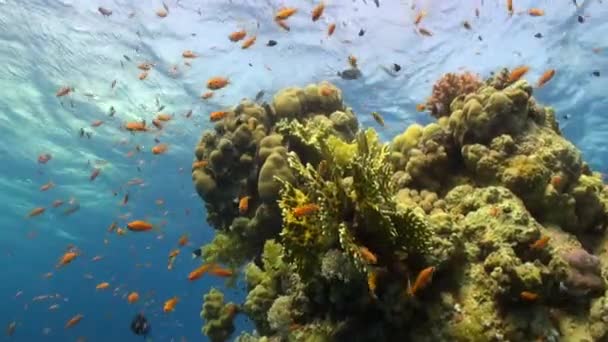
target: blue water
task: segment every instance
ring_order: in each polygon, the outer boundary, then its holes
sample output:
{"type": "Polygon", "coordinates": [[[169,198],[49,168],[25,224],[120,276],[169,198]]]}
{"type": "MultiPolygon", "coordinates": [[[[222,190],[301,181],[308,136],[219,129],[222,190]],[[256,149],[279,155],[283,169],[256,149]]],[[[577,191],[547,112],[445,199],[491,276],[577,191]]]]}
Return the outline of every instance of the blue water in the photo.
{"type": "MultiPolygon", "coordinates": [[[[346,102],[355,109],[363,126],[376,126],[368,112],[382,112],[388,126],[380,131],[387,141],[413,122],[427,123],[432,118],[413,109],[430,94],[432,83],[444,72],[467,70],[486,76],[499,68],[528,64],[532,69],[525,77],[535,82],[545,69],[555,68],[558,75],[535,95],[538,100],[556,107],[564,135],[581,149],[594,170],[608,172],[606,141],[608,133],[608,80],[608,3],[578,0],[578,10],[571,1],[513,1],[516,14],[509,19],[504,0],[381,1],[378,9],[372,0],[328,0],[324,17],[315,24],[309,20],[313,1],[257,1],[249,0],[165,1],[171,11],[165,19],[154,14],[163,4],[159,1],[0,0],[0,138],[0,197],[0,247],[2,271],[0,324],[18,323],[14,335],[3,339],[17,341],[75,341],[82,336],[89,341],[142,341],[128,329],[133,315],[142,310],[151,320],[154,341],[202,341],[200,314],[203,294],[212,287],[225,288],[223,279],[205,278],[190,284],[186,275],[199,264],[190,258],[190,251],[211,239],[213,232],[206,223],[204,205],[193,190],[190,173],[194,147],[203,130],[210,128],[208,114],[265,89],[267,99],[280,88],[328,79],[343,89],[346,102]],[[157,101],[176,116],[156,138],[170,145],[166,155],[152,156],[154,133],[132,135],[119,128],[125,122],[153,118],[157,101]],[[156,223],[167,222],[160,232],[120,235],[105,232],[113,220],[124,226],[131,219],[146,219],[156,223]],[[207,102],[200,100],[207,78],[218,75],[229,77],[232,83],[207,102]],[[338,79],[335,71],[346,68],[348,54],[357,56],[364,78],[352,82],[338,79]],[[282,31],[272,20],[273,13],[282,4],[301,9],[289,22],[291,32],[282,31]],[[227,39],[228,34],[240,28],[257,33],[257,43],[247,51],[227,39]],[[190,234],[191,245],[183,248],[172,271],[167,271],[167,256],[183,233],[190,234]],[[83,252],[71,265],[59,270],[53,268],[70,243],[83,252]],[[69,216],[62,215],[66,205],[54,210],[50,205],[55,199],[77,199],[81,209],[69,216]],[[413,18],[420,7],[429,12],[420,25],[434,32],[431,38],[414,33],[413,18]],[[157,63],[147,80],[139,81],[136,63],[147,61],[157,63]],[[163,301],[175,296],[181,298],[174,313],[162,313],[163,301]],[[189,49],[200,55],[189,68],[183,65],[182,51],[189,49]],[[88,177],[97,160],[105,161],[100,176],[92,183],[88,177]],[[65,321],[80,312],[85,318],[72,329],[64,330],[65,321]],[[546,10],[546,16],[535,18],[520,13],[533,6],[546,10]],[[62,85],[76,88],[71,95],[58,99],[54,94],[62,85]],[[42,216],[26,219],[27,212],[38,206],[48,207],[42,216]],[[139,303],[130,306],[124,297],[131,290],[141,295],[139,303]],[[403,67],[397,75],[390,75],[379,66],[389,67],[395,62],[403,67]],[[32,302],[35,296],[59,293],[60,298],[32,302]],[[334,21],[338,24],[334,36],[326,38],[327,24],[334,21]],[[43,166],[36,161],[39,154],[50,153],[53,158],[43,166]],[[125,186],[128,181],[137,177],[146,181],[142,186],[125,186]],[[57,187],[42,193],[38,188],[51,180],[57,187]],[[114,11],[108,18],[97,12],[98,5],[114,11]],[[78,137],[81,126],[93,134],[90,139],[78,137]],[[129,158],[125,155],[140,144],[144,151],[129,158]],[[105,280],[112,288],[96,292],[95,286],[105,280]],[[179,77],[172,77],[168,71],[175,64],[180,69],[179,77]],[[131,198],[126,206],[120,206],[126,190],[131,198]],[[107,114],[111,105],[117,110],[113,120],[107,114]],[[469,32],[461,26],[465,19],[473,26],[469,32]],[[90,127],[94,120],[105,120],[101,127],[90,127]],[[264,46],[269,39],[277,40],[277,47],[264,46]],[[194,114],[189,120],[182,116],[191,108],[194,114]],[[57,311],[48,311],[51,304],[61,304],[57,311]],[[96,254],[105,257],[97,262],[90,261],[96,254]],[[577,21],[577,15],[587,16],[582,24],[577,21]],[[154,203],[157,198],[165,201],[161,207],[154,203]],[[46,279],[43,274],[53,271],[53,277],[46,279]],[[129,220],[117,218],[130,212],[129,220]],[[480,17],[475,19],[475,8],[480,9],[480,17]],[[598,69],[600,77],[590,75],[598,69]]],[[[228,300],[242,301],[245,293],[238,287],[224,290],[228,300]]],[[[237,329],[252,329],[244,319],[239,319],[237,329]]]]}

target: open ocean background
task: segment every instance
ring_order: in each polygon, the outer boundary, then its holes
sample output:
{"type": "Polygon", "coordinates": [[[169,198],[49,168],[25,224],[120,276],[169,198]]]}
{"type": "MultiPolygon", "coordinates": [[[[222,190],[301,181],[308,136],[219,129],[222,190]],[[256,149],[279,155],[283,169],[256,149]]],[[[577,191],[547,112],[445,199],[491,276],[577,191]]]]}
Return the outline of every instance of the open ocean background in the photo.
{"type": "MultiPolygon", "coordinates": [[[[547,68],[558,70],[552,82],[534,94],[538,101],[555,106],[564,135],[581,149],[594,170],[608,173],[608,1],[578,0],[578,9],[572,1],[514,1],[515,16],[508,18],[505,0],[379,0],[379,8],[370,0],[328,0],[323,18],[314,24],[309,14],[317,2],[300,0],[246,0],[164,1],[170,10],[167,18],[158,18],[154,12],[162,7],[162,1],[0,0],[0,270],[0,324],[18,323],[12,338],[2,332],[2,341],[74,341],[83,336],[88,341],[142,341],[128,329],[133,315],[142,310],[151,321],[153,341],[201,341],[201,297],[212,287],[223,288],[228,300],[242,301],[245,293],[241,288],[224,289],[224,279],[206,277],[190,284],[186,277],[200,262],[190,258],[191,250],[212,239],[213,232],[206,223],[203,203],[193,189],[190,172],[194,148],[203,130],[211,128],[208,114],[264,90],[266,100],[283,87],[328,80],[342,88],[346,103],[355,110],[363,127],[377,127],[369,112],[379,111],[388,125],[379,131],[387,141],[414,122],[427,123],[433,118],[414,109],[430,94],[433,82],[444,73],[468,70],[486,76],[502,67],[531,66],[526,78],[534,83],[547,68]],[[176,116],[161,133],[132,135],[120,128],[125,122],[146,119],[149,124],[156,113],[157,103],[176,116]],[[161,233],[115,235],[105,231],[114,220],[122,227],[131,219],[146,219],[159,224],[166,222],[161,233]],[[207,101],[200,100],[207,79],[213,76],[227,76],[232,83],[207,101]],[[242,28],[257,34],[257,43],[246,51],[228,40],[228,34],[242,28]],[[301,10],[288,21],[292,31],[286,33],[273,22],[273,14],[283,4],[301,10]],[[341,80],[335,72],[348,67],[347,55],[356,55],[364,78],[351,81],[341,80]],[[190,234],[191,245],[183,248],[172,271],[167,271],[167,256],[183,233],[190,234]],[[59,270],[53,268],[70,243],[84,252],[71,264],[59,270]],[[421,7],[429,13],[420,24],[434,33],[430,38],[415,33],[413,19],[421,7]],[[66,204],[54,210],[50,205],[55,199],[78,201],[80,210],[65,216],[66,204]],[[147,79],[140,82],[136,65],[146,60],[156,64],[147,79]],[[155,137],[169,145],[169,152],[158,157],[149,152],[155,137]],[[181,300],[172,314],[161,312],[164,301],[176,295],[181,300]],[[63,329],[67,320],[80,312],[84,319],[72,329],[63,329]],[[185,67],[181,53],[191,49],[200,56],[185,67]],[[547,14],[539,18],[520,13],[531,7],[543,8],[547,14]],[[134,290],[142,296],[138,303],[130,306],[123,296],[134,290]],[[28,211],[40,206],[48,208],[42,216],[26,219],[28,211]],[[73,94],[60,98],[54,95],[61,86],[75,87],[73,94]],[[338,23],[334,36],[326,38],[326,30],[329,22],[338,23]],[[391,67],[395,62],[403,69],[392,76],[381,67],[391,67]],[[38,155],[48,153],[53,157],[46,165],[37,163],[38,155]],[[103,17],[97,9],[100,5],[113,11],[111,17],[103,17]],[[57,294],[61,297],[32,302],[35,296],[57,294]],[[44,193],[38,188],[51,180],[56,187],[44,193]],[[102,172],[94,182],[88,180],[94,166],[102,172]],[[95,286],[105,280],[112,288],[96,292],[95,286]],[[125,156],[139,144],[144,149],[130,158],[125,156]],[[143,185],[125,185],[134,178],[144,179],[143,185]],[[126,190],[131,198],[126,206],[120,205],[126,190]],[[79,137],[80,128],[92,133],[91,138],[79,137]],[[173,77],[168,70],[177,65],[180,73],[173,77]],[[94,120],[104,120],[103,126],[90,127],[94,120]],[[467,19],[473,29],[467,31],[461,23],[467,19]],[[269,38],[279,42],[273,47],[265,46],[269,38]],[[107,113],[112,105],[117,112],[112,119],[107,113]],[[98,262],[90,261],[96,254],[105,257],[98,262]],[[48,311],[51,304],[61,304],[56,311],[48,311]],[[53,276],[47,280],[43,274],[53,271],[53,276]],[[183,117],[192,108],[192,118],[183,117]],[[118,217],[130,213],[130,219],[118,217]]],[[[237,329],[252,329],[251,325],[239,318],[237,329]]]]}

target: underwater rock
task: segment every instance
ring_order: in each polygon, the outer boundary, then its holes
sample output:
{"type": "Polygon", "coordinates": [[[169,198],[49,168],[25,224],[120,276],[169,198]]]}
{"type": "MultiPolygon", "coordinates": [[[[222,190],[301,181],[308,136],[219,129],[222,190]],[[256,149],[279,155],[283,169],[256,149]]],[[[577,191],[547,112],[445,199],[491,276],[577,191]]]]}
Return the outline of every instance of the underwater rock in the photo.
{"type": "Polygon", "coordinates": [[[562,284],[562,289],[568,293],[575,296],[584,296],[591,292],[603,292],[606,288],[605,282],[601,275],[600,260],[597,256],[590,254],[582,248],[577,248],[561,254],[563,258],[570,266],[568,273],[568,278],[562,284]]]}

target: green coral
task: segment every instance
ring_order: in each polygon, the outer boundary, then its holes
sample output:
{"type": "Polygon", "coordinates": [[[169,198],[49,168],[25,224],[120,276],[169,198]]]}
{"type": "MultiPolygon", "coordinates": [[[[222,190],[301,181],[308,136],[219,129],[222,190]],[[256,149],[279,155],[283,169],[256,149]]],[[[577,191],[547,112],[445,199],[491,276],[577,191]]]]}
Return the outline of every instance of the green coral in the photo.
{"type": "Polygon", "coordinates": [[[203,334],[209,337],[210,341],[217,342],[227,341],[235,329],[234,324],[234,317],[238,311],[238,308],[236,304],[232,303],[225,304],[223,295],[219,290],[212,288],[204,297],[204,302],[200,317],[206,321],[202,329],[203,334]]]}

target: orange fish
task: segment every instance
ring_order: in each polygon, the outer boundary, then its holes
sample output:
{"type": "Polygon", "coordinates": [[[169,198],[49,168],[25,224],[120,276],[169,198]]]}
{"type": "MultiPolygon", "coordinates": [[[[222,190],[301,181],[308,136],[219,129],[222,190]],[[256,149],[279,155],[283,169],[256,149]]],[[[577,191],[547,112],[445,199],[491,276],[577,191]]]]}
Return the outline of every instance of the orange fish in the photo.
{"type": "Polygon", "coordinates": [[[551,80],[554,76],[556,72],[555,69],[550,69],[546,71],[545,71],[540,78],[537,84],[537,87],[541,87],[543,86],[551,80]]]}
{"type": "Polygon", "coordinates": [[[241,31],[236,31],[231,33],[228,37],[230,41],[235,42],[237,42],[245,38],[246,34],[247,34],[245,30],[239,30],[241,31]]]}
{"type": "Polygon", "coordinates": [[[285,8],[281,8],[275,15],[275,20],[283,20],[287,19],[293,15],[297,12],[297,8],[287,7],[285,8]]]}
{"type": "Polygon", "coordinates": [[[215,267],[215,264],[211,263],[207,263],[202,265],[196,269],[189,273],[188,278],[191,282],[198,279],[202,277],[211,267],[215,267]]]}
{"type": "Polygon", "coordinates": [[[244,41],[241,47],[243,49],[247,49],[252,46],[255,42],[256,40],[256,36],[252,36],[244,41]]]}
{"type": "Polygon", "coordinates": [[[49,182],[45,184],[40,187],[40,191],[46,191],[54,187],[56,185],[52,182],[49,182]]]}
{"type": "Polygon", "coordinates": [[[137,68],[143,71],[147,71],[151,70],[151,69],[154,65],[153,63],[149,62],[143,62],[139,64],[138,63],[137,68]]]}
{"type": "Polygon", "coordinates": [[[322,2],[321,2],[313,9],[312,14],[312,21],[314,22],[318,20],[322,15],[324,11],[325,7],[324,3],[322,2]]]}
{"type": "Polygon", "coordinates": [[[419,112],[421,112],[426,110],[426,105],[422,103],[416,105],[416,110],[419,112]]]}
{"type": "Polygon", "coordinates": [[[165,302],[163,307],[163,311],[166,313],[173,312],[175,308],[175,307],[179,300],[178,297],[173,297],[165,302]]]}
{"type": "Polygon", "coordinates": [[[316,212],[320,209],[318,205],[310,203],[311,204],[305,204],[294,208],[293,213],[297,218],[303,217],[316,212]]]}
{"type": "Polygon", "coordinates": [[[537,8],[532,8],[528,10],[528,14],[531,16],[543,16],[545,14],[544,10],[537,8]]]}
{"type": "Polygon", "coordinates": [[[122,235],[121,236],[126,234],[126,231],[125,230],[121,228],[117,228],[116,230],[116,234],[118,235],[122,235]]]}
{"type": "Polygon", "coordinates": [[[110,226],[109,226],[107,230],[108,232],[112,232],[117,228],[117,224],[116,222],[112,222],[110,226]]]}
{"type": "Polygon", "coordinates": [[[218,266],[214,266],[216,267],[211,268],[208,272],[213,275],[221,277],[229,277],[233,275],[234,274],[232,270],[224,268],[218,266]]]}
{"type": "Polygon", "coordinates": [[[133,131],[131,132],[138,131],[147,131],[146,125],[145,122],[141,121],[143,122],[129,122],[125,123],[125,128],[129,131],[133,131]]]}
{"type": "Polygon", "coordinates": [[[328,36],[332,36],[335,30],[336,26],[336,24],[334,23],[330,23],[332,24],[329,24],[327,32],[328,36]]]}
{"type": "Polygon", "coordinates": [[[207,88],[211,90],[217,90],[223,88],[227,85],[229,84],[229,80],[227,78],[219,76],[218,76],[210,78],[207,82],[207,88]]]}
{"type": "Polygon", "coordinates": [[[168,149],[168,145],[163,143],[157,145],[152,148],[152,153],[155,155],[157,155],[165,153],[168,149]]]}
{"type": "Polygon", "coordinates": [[[192,168],[193,170],[201,168],[204,168],[209,163],[205,160],[200,160],[202,161],[197,161],[192,164],[192,168]]]}
{"type": "Polygon", "coordinates": [[[148,222],[141,220],[134,220],[136,221],[132,221],[127,224],[127,228],[132,231],[140,232],[143,231],[147,231],[152,230],[154,226],[148,222]]]}
{"type": "Polygon", "coordinates": [[[349,65],[353,68],[357,68],[357,58],[353,55],[349,55],[348,58],[349,65]]]}
{"type": "Polygon", "coordinates": [[[512,83],[517,81],[524,75],[528,72],[529,68],[528,66],[520,66],[512,70],[509,76],[509,82],[512,83]]]}
{"type": "Polygon", "coordinates": [[[377,259],[376,255],[371,252],[368,248],[364,247],[360,247],[359,250],[359,252],[362,258],[368,263],[373,265],[377,263],[377,259]]]}
{"type": "Polygon", "coordinates": [[[528,302],[536,301],[538,298],[539,297],[537,293],[532,292],[528,291],[522,291],[520,294],[520,298],[525,301],[530,301],[528,302]]]}
{"type": "Polygon", "coordinates": [[[513,0],[507,0],[507,10],[509,15],[511,16],[513,13],[514,12],[513,7],[513,0]]]}
{"type": "Polygon", "coordinates": [[[542,236],[537,240],[533,243],[529,245],[530,249],[537,250],[538,250],[542,249],[546,247],[550,239],[550,237],[548,236],[542,236]]]}
{"type": "Polygon", "coordinates": [[[66,329],[74,326],[80,322],[84,316],[81,314],[77,314],[69,320],[67,322],[65,326],[66,329]]]}
{"type": "Polygon", "coordinates": [[[131,304],[136,303],[139,299],[139,294],[136,292],[132,292],[128,295],[127,299],[129,304],[131,304]]]}
{"type": "Polygon", "coordinates": [[[173,116],[168,114],[162,113],[158,113],[156,117],[157,120],[162,121],[170,121],[173,117],[173,116]]]}
{"type": "Polygon", "coordinates": [[[183,50],[182,56],[185,58],[197,58],[198,56],[193,51],[189,50],[185,50],[184,52],[183,50]]]}
{"type": "Polygon", "coordinates": [[[145,80],[147,77],[149,73],[148,71],[144,71],[140,73],[138,77],[139,80],[145,80]]]}
{"type": "Polygon", "coordinates": [[[103,290],[109,288],[110,284],[107,282],[103,282],[99,284],[96,287],[97,290],[103,290]]]}
{"type": "Polygon", "coordinates": [[[176,256],[180,254],[180,249],[175,249],[171,251],[170,250],[169,257],[169,258],[173,258],[178,257],[176,256]]]}
{"type": "Polygon", "coordinates": [[[249,202],[250,196],[243,196],[239,201],[239,207],[238,205],[239,211],[239,213],[242,215],[247,213],[249,206],[249,202]]]}
{"type": "Polygon", "coordinates": [[[36,208],[35,208],[29,212],[28,217],[34,217],[40,215],[45,212],[46,208],[42,207],[38,207],[36,208]]]}
{"type": "Polygon", "coordinates": [[[179,238],[178,243],[179,246],[185,246],[188,242],[189,241],[188,236],[186,233],[179,238]]]}
{"type": "Polygon", "coordinates": [[[335,93],[335,89],[331,87],[327,86],[322,86],[320,89],[320,94],[323,96],[330,96],[334,94],[335,93]]]}
{"type": "Polygon", "coordinates": [[[165,18],[168,14],[168,12],[164,9],[159,9],[156,11],[156,15],[161,18],[165,18]]]}
{"type": "Polygon", "coordinates": [[[57,265],[56,264],[56,268],[59,268],[64,266],[72,262],[78,255],[76,252],[72,251],[68,251],[61,257],[57,265]]]}
{"type": "Polygon", "coordinates": [[[65,201],[57,199],[59,200],[57,200],[53,201],[52,205],[55,209],[56,208],[64,204],[64,202],[65,201]]]}
{"type": "Polygon", "coordinates": [[[432,276],[436,268],[431,266],[424,269],[419,273],[413,285],[409,287],[407,292],[410,296],[414,296],[417,292],[427,286],[432,280],[432,276]]]}
{"type": "Polygon", "coordinates": [[[56,93],[56,97],[62,97],[69,94],[73,89],[69,87],[65,86],[63,87],[61,87],[56,93]]]}
{"type": "Polygon", "coordinates": [[[104,122],[105,121],[99,120],[95,120],[97,121],[93,121],[91,124],[92,127],[97,127],[101,126],[104,122]]]}
{"type": "Polygon", "coordinates": [[[215,111],[210,114],[210,121],[215,122],[220,120],[224,118],[228,113],[227,111],[215,111]]]}
{"type": "Polygon", "coordinates": [[[290,26],[285,22],[287,21],[281,20],[275,20],[275,21],[280,27],[286,31],[290,32],[290,26]]]}
{"type": "Polygon", "coordinates": [[[213,97],[214,93],[211,91],[207,92],[206,92],[201,95],[201,98],[205,100],[210,98],[213,97]]]}
{"type": "Polygon", "coordinates": [[[414,24],[417,26],[427,14],[427,12],[423,10],[422,10],[418,12],[414,19],[414,24]]]}

